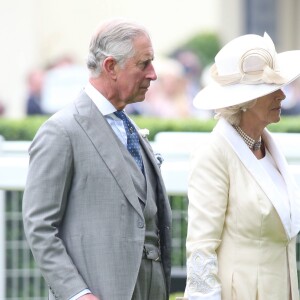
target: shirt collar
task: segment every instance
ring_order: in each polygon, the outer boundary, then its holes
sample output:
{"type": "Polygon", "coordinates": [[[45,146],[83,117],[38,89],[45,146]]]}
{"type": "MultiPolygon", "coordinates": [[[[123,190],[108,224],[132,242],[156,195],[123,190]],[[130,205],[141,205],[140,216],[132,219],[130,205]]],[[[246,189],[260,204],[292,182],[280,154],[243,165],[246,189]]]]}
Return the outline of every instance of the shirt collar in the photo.
{"type": "Polygon", "coordinates": [[[89,81],[85,87],[85,91],[86,93],[91,99],[99,110],[104,116],[109,115],[115,112],[117,110],[116,109],[112,104],[112,103],[105,98],[89,81]]]}

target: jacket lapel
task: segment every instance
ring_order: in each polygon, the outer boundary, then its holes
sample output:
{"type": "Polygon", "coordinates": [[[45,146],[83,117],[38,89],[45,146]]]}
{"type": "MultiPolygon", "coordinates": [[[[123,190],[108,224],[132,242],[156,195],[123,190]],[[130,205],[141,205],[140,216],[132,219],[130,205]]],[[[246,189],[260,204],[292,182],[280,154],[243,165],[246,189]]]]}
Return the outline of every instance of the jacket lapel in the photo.
{"type": "Polygon", "coordinates": [[[292,181],[289,174],[287,164],[284,155],[281,153],[267,129],[264,130],[263,135],[263,139],[278,168],[286,183],[289,196],[290,206],[282,200],[276,186],[269,175],[249,149],[240,136],[236,131],[228,122],[221,118],[216,126],[213,133],[221,134],[232,147],[233,151],[237,154],[241,161],[272,203],[276,210],[281,220],[287,234],[290,238],[296,235],[300,228],[300,210],[298,202],[293,195],[292,181]]]}
{"type": "MultiPolygon", "coordinates": [[[[135,124],[133,120],[131,120],[135,127],[139,135],[139,139],[140,143],[149,159],[151,162],[154,168],[155,172],[158,177],[160,186],[162,186],[164,190],[164,185],[163,180],[160,169],[158,165],[156,160],[155,155],[151,146],[146,137],[142,137],[140,133],[139,134],[139,129],[137,125],[135,124]]],[[[166,192],[165,193],[166,195],[166,192]]]]}
{"type": "Polygon", "coordinates": [[[300,229],[300,196],[299,189],[296,184],[295,179],[291,175],[287,162],[284,155],[277,146],[274,140],[268,130],[265,130],[263,134],[263,138],[267,145],[268,149],[272,156],[283,178],[286,183],[289,197],[290,207],[291,229],[291,237],[297,235],[300,229]]]}
{"type": "Polygon", "coordinates": [[[73,116],[75,119],[88,136],[91,142],[116,180],[117,183],[124,193],[124,194],[133,207],[138,211],[141,216],[143,215],[130,175],[126,167],[126,163],[120,149],[114,136],[114,132],[113,131],[103,116],[88,96],[83,92],[80,97],[76,100],[75,105],[79,113],[73,116]]]}
{"type": "Polygon", "coordinates": [[[153,166],[157,176],[161,176],[160,171],[158,165],[156,161],[155,154],[154,154],[152,149],[148,141],[144,138],[139,135],[140,143],[144,150],[146,154],[150,160],[153,166]]]}

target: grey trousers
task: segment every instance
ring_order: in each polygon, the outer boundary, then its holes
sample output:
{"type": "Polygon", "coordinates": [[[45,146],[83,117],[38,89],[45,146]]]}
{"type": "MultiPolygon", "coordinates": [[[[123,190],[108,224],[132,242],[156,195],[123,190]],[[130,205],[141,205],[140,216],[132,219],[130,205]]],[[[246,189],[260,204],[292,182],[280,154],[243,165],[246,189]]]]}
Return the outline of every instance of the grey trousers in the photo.
{"type": "Polygon", "coordinates": [[[161,261],[156,261],[148,259],[143,258],[142,261],[133,295],[132,300],[166,300],[166,288],[164,275],[162,266],[161,261]]]}

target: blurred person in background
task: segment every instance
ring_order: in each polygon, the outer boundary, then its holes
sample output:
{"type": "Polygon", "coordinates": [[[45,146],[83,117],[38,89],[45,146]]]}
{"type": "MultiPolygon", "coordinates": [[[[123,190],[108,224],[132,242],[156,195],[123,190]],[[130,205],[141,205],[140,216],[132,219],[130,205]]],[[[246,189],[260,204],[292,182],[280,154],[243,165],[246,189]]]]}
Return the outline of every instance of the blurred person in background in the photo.
{"type": "Polygon", "coordinates": [[[44,114],[43,110],[41,106],[41,96],[43,85],[44,75],[44,71],[40,69],[34,69],[29,73],[27,78],[28,96],[26,100],[26,111],[27,115],[40,115],[44,114]]]}
{"type": "Polygon", "coordinates": [[[158,79],[153,84],[150,88],[144,103],[135,103],[130,105],[128,112],[138,114],[143,114],[143,115],[169,118],[185,118],[191,116],[191,109],[188,97],[187,86],[187,81],[184,75],[184,69],[180,62],[174,59],[166,58],[159,58],[154,63],[158,79]]]}
{"type": "Polygon", "coordinates": [[[70,55],[65,55],[55,59],[52,63],[48,65],[44,77],[44,82],[41,94],[41,106],[44,112],[50,115],[54,113],[63,108],[73,101],[73,100],[77,95],[79,90],[84,86],[88,79],[88,73],[85,67],[77,63],[75,59],[70,55]]]}
{"type": "Polygon", "coordinates": [[[162,58],[155,62],[155,65],[157,72],[158,79],[153,86],[154,91],[152,90],[147,97],[146,101],[149,108],[148,112],[152,115],[169,118],[184,118],[190,116],[190,110],[189,103],[187,95],[187,82],[184,76],[184,72],[183,67],[179,62],[173,59],[167,58],[162,58]]]}
{"type": "Polygon", "coordinates": [[[49,299],[70,300],[168,300],[170,282],[171,210],[159,167],[160,166],[146,137],[147,132],[141,133],[131,121],[124,110],[128,104],[143,101],[151,82],[157,79],[152,63],[154,55],[148,31],[142,26],[132,22],[117,19],[103,22],[91,39],[87,65],[90,72],[89,82],[74,102],[54,115],[41,126],[29,150],[30,158],[29,170],[23,200],[23,219],[26,236],[35,259],[50,289],[49,299]]]}
{"type": "Polygon", "coordinates": [[[300,227],[300,196],[284,156],[272,135],[266,128],[268,124],[280,122],[281,102],[286,98],[282,88],[297,78],[300,73],[300,51],[289,51],[277,54],[272,39],[266,34],[262,36],[249,34],[236,38],[223,47],[216,56],[211,71],[211,75],[214,81],[198,93],[195,99],[195,105],[202,109],[214,109],[219,120],[211,135],[209,142],[196,148],[191,160],[191,170],[188,185],[188,230],[186,246],[187,252],[187,281],[184,299],[195,300],[258,300],[299,300],[296,257],[296,240],[300,227]]]}
{"type": "Polygon", "coordinates": [[[201,84],[202,71],[203,69],[202,64],[200,60],[196,54],[190,50],[182,49],[177,51],[171,56],[175,59],[182,65],[183,69],[184,77],[186,81],[186,91],[189,105],[190,115],[193,115],[201,117],[201,114],[199,114],[199,110],[194,108],[193,104],[193,100],[195,96],[202,87],[201,84]]]}

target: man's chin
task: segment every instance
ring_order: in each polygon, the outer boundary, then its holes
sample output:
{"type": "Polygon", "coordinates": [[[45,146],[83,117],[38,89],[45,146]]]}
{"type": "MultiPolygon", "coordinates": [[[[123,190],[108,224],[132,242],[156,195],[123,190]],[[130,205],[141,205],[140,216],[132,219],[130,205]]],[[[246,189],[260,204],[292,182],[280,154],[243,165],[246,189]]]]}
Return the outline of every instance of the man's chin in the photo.
{"type": "Polygon", "coordinates": [[[133,101],[133,103],[142,102],[145,100],[145,95],[138,97],[133,101]]]}

